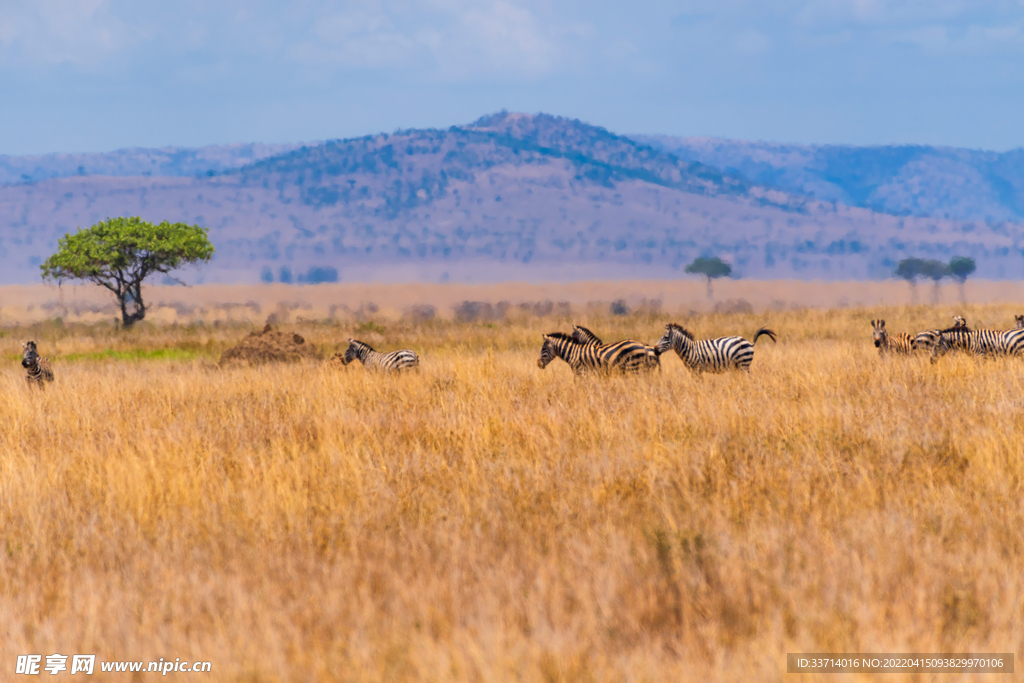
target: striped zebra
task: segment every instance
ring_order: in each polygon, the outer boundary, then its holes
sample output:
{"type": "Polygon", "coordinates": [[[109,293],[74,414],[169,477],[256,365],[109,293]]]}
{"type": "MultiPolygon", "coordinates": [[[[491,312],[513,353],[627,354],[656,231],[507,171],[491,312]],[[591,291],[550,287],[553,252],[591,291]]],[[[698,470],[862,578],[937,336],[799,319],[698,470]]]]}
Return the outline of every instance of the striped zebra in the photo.
{"type": "Polygon", "coordinates": [[[766,335],[776,343],[776,334],[768,328],[762,328],[758,330],[752,342],[738,336],[726,337],[696,341],[691,333],[675,323],[666,325],[666,332],[656,346],[660,354],[673,348],[687,367],[697,372],[720,372],[736,368],[748,371],[754,355],[754,346],[761,335],[766,335]]]}
{"type": "Polygon", "coordinates": [[[27,341],[22,344],[23,348],[23,354],[22,367],[27,370],[27,380],[30,386],[34,383],[42,389],[44,386],[44,382],[50,382],[54,381],[54,374],[49,360],[39,355],[35,341],[27,341]]]}
{"type": "Polygon", "coordinates": [[[915,335],[912,344],[913,350],[923,350],[931,352],[934,359],[938,345],[944,334],[948,335],[948,349],[966,350],[966,337],[963,332],[970,330],[965,319],[960,316],[953,316],[954,326],[946,329],[933,329],[920,332],[915,335]]]}
{"type": "Polygon", "coordinates": [[[1015,329],[1024,329],[1024,315],[1015,315],[1015,329]]]}
{"type": "Polygon", "coordinates": [[[342,364],[346,365],[358,359],[366,368],[385,371],[399,371],[416,368],[419,364],[419,358],[413,351],[404,349],[387,353],[378,353],[369,344],[349,338],[349,346],[341,359],[342,364]]]}
{"type": "Polygon", "coordinates": [[[560,358],[569,364],[575,375],[580,375],[590,371],[619,372],[638,372],[644,370],[660,369],[660,360],[657,354],[649,351],[654,348],[635,340],[625,340],[611,344],[582,343],[572,336],[557,332],[543,335],[543,343],[537,365],[543,370],[556,358],[560,358]]]}
{"type": "MultiPolygon", "coordinates": [[[[590,344],[599,345],[603,345],[603,341],[595,334],[587,328],[580,326],[574,324],[572,338],[578,342],[585,345],[590,344]]],[[[656,366],[660,369],[660,353],[656,347],[645,344],[643,345],[648,356],[648,361],[651,367],[656,366]]]]}
{"type": "Polygon", "coordinates": [[[883,357],[889,353],[904,355],[910,354],[914,349],[914,336],[908,333],[901,333],[894,335],[890,335],[886,329],[884,319],[880,319],[871,321],[873,328],[873,338],[875,347],[879,349],[879,354],[883,357]]]}
{"type": "Polygon", "coordinates": [[[963,332],[959,334],[948,334],[944,332],[939,342],[933,350],[932,356],[933,360],[952,349],[963,350],[977,356],[1001,355],[1024,356],[1024,328],[1015,328],[1008,330],[996,330],[982,329],[963,332]]]}

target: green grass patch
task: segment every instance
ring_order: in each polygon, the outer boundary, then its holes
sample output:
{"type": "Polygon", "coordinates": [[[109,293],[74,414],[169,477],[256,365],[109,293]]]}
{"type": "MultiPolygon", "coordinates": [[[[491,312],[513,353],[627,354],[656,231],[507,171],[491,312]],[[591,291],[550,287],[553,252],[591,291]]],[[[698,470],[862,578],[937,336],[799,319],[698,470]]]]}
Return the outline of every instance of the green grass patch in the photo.
{"type": "Polygon", "coordinates": [[[108,350],[93,352],[67,354],[53,359],[53,360],[68,362],[106,360],[131,361],[148,361],[171,360],[182,361],[213,356],[209,352],[204,353],[196,349],[170,348],[162,348],[158,349],[148,349],[108,350]]]}

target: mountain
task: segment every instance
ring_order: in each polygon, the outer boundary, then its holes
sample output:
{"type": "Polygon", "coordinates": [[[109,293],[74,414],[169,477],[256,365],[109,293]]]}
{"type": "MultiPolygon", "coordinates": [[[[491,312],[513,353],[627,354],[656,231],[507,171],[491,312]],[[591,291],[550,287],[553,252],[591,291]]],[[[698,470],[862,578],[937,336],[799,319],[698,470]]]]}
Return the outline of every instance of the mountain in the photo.
{"type": "Polygon", "coordinates": [[[748,178],[751,182],[774,187],[788,192],[904,216],[930,216],[963,220],[1024,221],[1024,148],[1002,153],[945,147],[921,146],[885,146],[863,147],[829,145],[806,146],[707,138],[687,138],[664,136],[632,136],[637,140],[686,160],[708,164],[748,178]]]}
{"type": "Polygon", "coordinates": [[[696,256],[715,253],[729,260],[740,277],[845,279],[889,276],[899,258],[968,255],[978,260],[980,277],[1017,277],[1022,265],[1022,225],[1008,222],[972,222],[887,214],[774,188],[696,160],[571,119],[500,112],[467,125],[440,130],[408,130],[300,147],[236,168],[179,177],[72,176],[0,187],[0,278],[12,283],[38,280],[38,267],[62,234],[114,215],[139,215],[151,221],[182,221],[208,226],[218,254],[197,276],[209,281],[293,280],[313,269],[337,269],[342,280],[526,280],[683,276],[682,268],[696,256]]]}
{"type": "Polygon", "coordinates": [[[32,182],[56,178],[93,175],[110,176],[192,176],[218,173],[248,165],[254,161],[286,152],[301,146],[297,144],[251,144],[218,145],[195,148],[166,147],[157,149],[133,148],[103,153],[72,153],[19,156],[0,155],[0,185],[6,184],[32,182]]]}

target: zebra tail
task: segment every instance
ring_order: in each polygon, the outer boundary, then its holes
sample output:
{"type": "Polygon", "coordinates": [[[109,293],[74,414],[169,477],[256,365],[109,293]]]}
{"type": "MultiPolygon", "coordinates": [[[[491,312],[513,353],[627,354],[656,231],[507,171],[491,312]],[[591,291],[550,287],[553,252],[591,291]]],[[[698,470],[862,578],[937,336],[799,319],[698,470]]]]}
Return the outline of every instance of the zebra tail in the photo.
{"type": "Polygon", "coordinates": [[[753,338],[752,344],[756,344],[757,341],[760,336],[765,335],[769,337],[773,342],[773,343],[777,343],[777,338],[775,332],[767,328],[760,328],[753,338]]]}

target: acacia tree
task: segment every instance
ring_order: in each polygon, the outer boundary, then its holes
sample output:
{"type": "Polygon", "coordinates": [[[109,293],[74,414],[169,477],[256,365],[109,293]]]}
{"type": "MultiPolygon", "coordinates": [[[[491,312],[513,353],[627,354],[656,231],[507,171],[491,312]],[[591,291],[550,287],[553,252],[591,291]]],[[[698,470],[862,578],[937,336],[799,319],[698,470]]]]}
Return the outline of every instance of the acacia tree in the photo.
{"type": "Polygon", "coordinates": [[[109,219],[60,238],[58,250],[41,265],[43,280],[55,280],[60,284],[67,280],[85,280],[102,286],[114,293],[121,310],[123,327],[129,327],[145,317],[146,311],[141,289],[142,282],[153,273],[167,273],[188,264],[210,261],[215,249],[208,239],[207,228],[165,222],[155,225],[134,217],[109,219]]]}
{"type": "Polygon", "coordinates": [[[924,274],[927,267],[924,260],[917,258],[908,258],[900,261],[895,272],[896,276],[907,281],[910,286],[912,295],[912,300],[915,304],[917,301],[916,278],[924,274]]]}
{"type": "Polygon", "coordinates": [[[712,280],[730,275],[732,271],[731,266],[717,257],[698,257],[684,269],[687,274],[697,274],[705,276],[707,285],[707,296],[709,300],[713,297],[712,284],[712,280]]]}
{"type": "Polygon", "coordinates": [[[948,265],[948,270],[952,276],[958,283],[961,303],[965,302],[965,297],[964,286],[967,278],[976,271],[976,262],[970,257],[957,256],[952,258],[948,265]]]}
{"type": "Polygon", "coordinates": [[[939,289],[941,280],[950,275],[949,267],[944,263],[935,259],[930,259],[923,262],[923,266],[922,275],[923,275],[933,280],[934,287],[933,288],[932,303],[937,304],[939,300],[939,289]]]}

